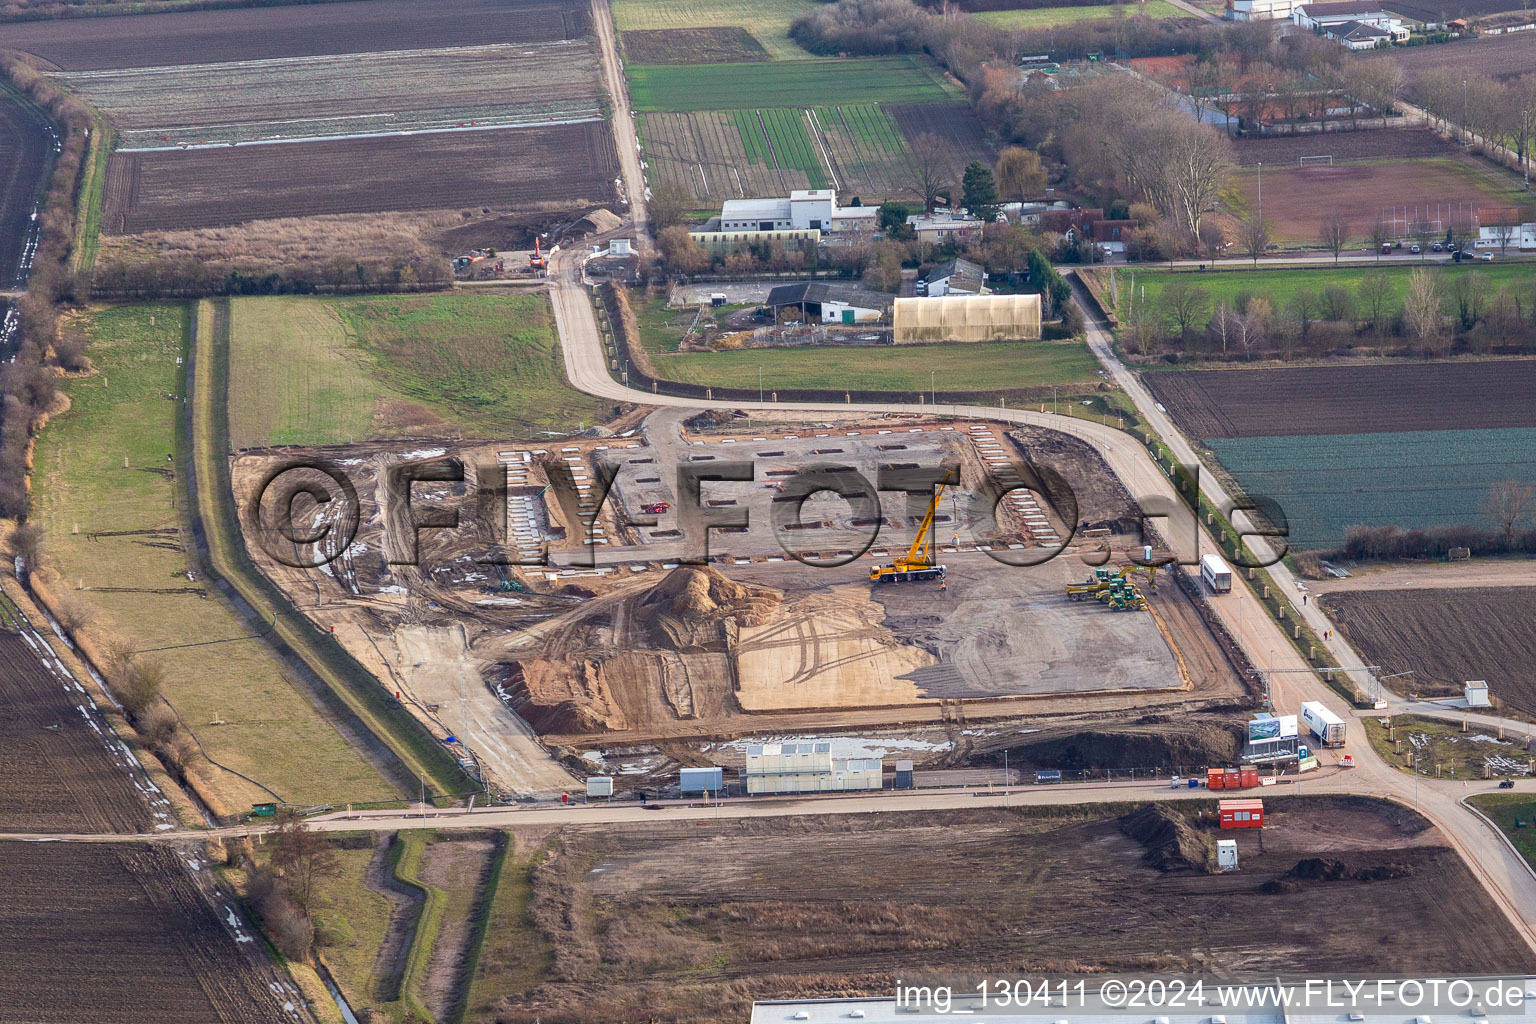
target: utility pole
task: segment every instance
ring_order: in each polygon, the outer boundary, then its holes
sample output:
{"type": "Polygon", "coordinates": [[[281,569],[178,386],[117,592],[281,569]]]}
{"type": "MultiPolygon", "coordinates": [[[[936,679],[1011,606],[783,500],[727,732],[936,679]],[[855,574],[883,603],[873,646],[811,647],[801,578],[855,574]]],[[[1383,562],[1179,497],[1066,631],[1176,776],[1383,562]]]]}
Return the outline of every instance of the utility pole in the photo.
{"type": "Polygon", "coordinates": [[[760,406],[763,402],[764,391],[763,376],[763,372],[761,367],[759,367],[759,379],[760,387],[759,389],[760,393],[759,398],[760,406]]]}
{"type": "Polygon", "coordinates": [[[1258,185],[1257,189],[1258,195],[1258,216],[1261,223],[1263,219],[1262,212],[1262,161],[1257,163],[1257,173],[1258,185]]]}
{"type": "Polygon", "coordinates": [[[930,388],[930,406],[936,405],[936,371],[931,370],[930,377],[931,377],[930,388]]]}
{"type": "Polygon", "coordinates": [[[1530,187],[1529,174],[1529,160],[1528,151],[1530,144],[1529,109],[1525,109],[1523,113],[1524,121],[1524,131],[1522,137],[1522,149],[1520,154],[1524,177],[1524,187],[1528,192],[1530,187]]]}
{"type": "Polygon", "coordinates": [[[426,816],[425,785],[424,774],[420,774],[419,777],[421,785],[421,816],[424,820],[426,816]]]}
{"type": "Polygon", "coordinates": [[[1052,389],[1053,393],[1053,415],[1057,414],[1057,387],[1054,385],[1052,389]]]}
{"type": "Polygon", "coordinates": [[[1464,78],[1463,82],[1464,102],[1464,106],[1462,124],[1463,131],[1466,137],[1466,141],[1470,146],[1471,140],[1471,134],[1468,125],[1468,104],[1467,79],[1464,78]]]}

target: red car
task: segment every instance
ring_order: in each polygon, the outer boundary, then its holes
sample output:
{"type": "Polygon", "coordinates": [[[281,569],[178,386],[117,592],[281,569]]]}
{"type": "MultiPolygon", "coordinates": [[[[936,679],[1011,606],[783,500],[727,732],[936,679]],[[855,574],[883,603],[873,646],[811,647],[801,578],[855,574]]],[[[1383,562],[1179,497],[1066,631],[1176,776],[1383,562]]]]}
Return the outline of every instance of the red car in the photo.
{"type": "Polygon", "coordinates": [[[670,507],[668,502],[663,501],[642,505],[642,512],[649,514],[662,514],[668,511],[670,507]]]}

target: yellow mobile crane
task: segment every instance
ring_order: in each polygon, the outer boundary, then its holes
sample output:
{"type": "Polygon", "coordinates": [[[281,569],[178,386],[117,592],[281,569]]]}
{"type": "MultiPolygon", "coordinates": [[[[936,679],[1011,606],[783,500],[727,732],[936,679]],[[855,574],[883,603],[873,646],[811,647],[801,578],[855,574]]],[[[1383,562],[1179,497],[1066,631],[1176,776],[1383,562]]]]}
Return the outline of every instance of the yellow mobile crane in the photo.
{"type": "Polygon", "coordinates": [[[878,583],[894,583],[935,579],[943,580],[947,573],[947,567],[933,564],[930,554],[930,540],[935,517],[944,488],[949,482],[947,474],[938,484],[918,532],[906,556],[898,556],[891,565],[875,566],[870,569],[870,581],[878,583]]]}

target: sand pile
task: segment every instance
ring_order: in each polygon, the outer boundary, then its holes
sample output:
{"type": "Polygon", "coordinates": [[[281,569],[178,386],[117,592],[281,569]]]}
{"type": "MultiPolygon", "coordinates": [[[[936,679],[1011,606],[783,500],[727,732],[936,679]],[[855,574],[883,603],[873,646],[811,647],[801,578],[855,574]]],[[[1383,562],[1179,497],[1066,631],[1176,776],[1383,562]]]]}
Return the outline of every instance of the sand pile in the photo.
{"type": "Polygon", "coordinates": [[[680,567],[636,600],[633,613],[636,624],[657,647],[676,649],[723,648],[727,629],[765,625],[774,620],[784,599],[780,591],[746,585],[730,580],[710,567],[680,567]]]}
{"type": "Polygon", "coordinates": [[[1120,818],[1121,832],[1142,844],[1146,851],[1144,860],[1161,871],[1208,871],[1210,866],[1210,849],[1201,833],[1181,814],[1160,804],[1153,804],[1120,818]]]}
{"type": "Polygon", "coordinates": [[[512,696],[513,709],[539,733],[575,733],[627,728],[628,724],[621,710],[613,703],[598,663],[591,660],[567,662],[536,658],[507,663],[504,687],[512,696]]]}

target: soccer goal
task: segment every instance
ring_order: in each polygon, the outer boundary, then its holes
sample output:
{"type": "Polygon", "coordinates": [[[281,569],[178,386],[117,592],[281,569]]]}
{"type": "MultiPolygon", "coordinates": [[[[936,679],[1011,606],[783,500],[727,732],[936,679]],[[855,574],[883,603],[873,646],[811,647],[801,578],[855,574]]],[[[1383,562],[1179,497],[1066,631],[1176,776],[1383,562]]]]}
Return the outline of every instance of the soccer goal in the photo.
{"type": "Polygon", "coordinates": [[[1298,158],[1299,166],[1333,166],[1334,159],[1332,155],[1313,155],[1311,156],[1302,156],[1298,158]]]}

